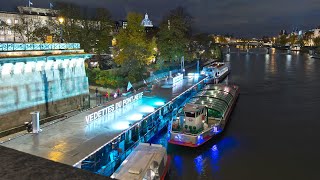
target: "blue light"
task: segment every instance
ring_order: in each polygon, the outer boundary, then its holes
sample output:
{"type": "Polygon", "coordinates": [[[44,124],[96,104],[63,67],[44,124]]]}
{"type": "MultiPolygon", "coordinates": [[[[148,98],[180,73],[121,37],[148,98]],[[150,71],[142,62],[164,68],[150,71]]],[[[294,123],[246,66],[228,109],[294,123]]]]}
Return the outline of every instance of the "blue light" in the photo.
{"type": "Polygon", "coordinates": [[[202,144],[204,140],[202,135],[200,135],[196,138],[198,139],[197,144],[202,144]]]}
{"type": "Polygon", "coordinates": [[[218,132],[218,128],[216,127],[217,126],[213,127],[213,132],[216,133],[218,132]]]}
{"type": "Polygon", "coordinates": [[[220,158],[218,149],[217,145],[213,145],[211,149],[210,150],[211,157],[210,160],[212,166],[214,171],[217,172],[218,172],[220,167],[219,166],[219,160],[220,158]]]}
{"type": "Polygon", "coordinates": [[[181,176],[182,174],[182,168],[183,164],[182,159],[180,156],[175,155],[173,159],[174,161],[174,167],[176,167],[178,172],[178,175],[181,176]]]}
{"type": "Polygon", "coordinates": [[[171,136],[170,131],[168,131],[167,136],[167,140],[169,140],[171,136]]]}
{"type": "Polygon", "coordinates": [[[183,138],[180,134],[176,134],[178,135],[175,135],[174,139],[178,141],[183,142],[183,138]]]}
{"type": "Polygon", "coordinates": [[[216,151],[218,151],[218,149],[216,145],[213,145],[211,149],[211,150],[215,152],[216,151]]]}
{"type": "Polygon", "coordinates": [[[203,155],[200,155],[194,159],[195,164],[197,172],[199,173],[197,174],[201,174],[201,173],[203,170],[203,161],[204,163],[202,156],[203,155]]]}

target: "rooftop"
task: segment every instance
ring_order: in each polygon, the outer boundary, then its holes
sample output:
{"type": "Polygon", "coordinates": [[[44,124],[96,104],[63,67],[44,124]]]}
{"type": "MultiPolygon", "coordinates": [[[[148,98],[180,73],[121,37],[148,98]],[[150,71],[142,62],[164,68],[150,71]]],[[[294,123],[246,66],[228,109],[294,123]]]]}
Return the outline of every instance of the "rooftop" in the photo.
{"type": "Polygon", "coordinates": [[[126,159],[122,164],[115,172],[113,175],[114,178],[119,179],[127,180],[132,179],[143,179],[152,162],[155,161],[159,163],[160,164],[162,160],[162,159],[166,159],[166,149],[161,145],[154,144],[150,145],[145,143],[140,143],[126,159]],[[141,173],[130,173],[133,171],[139,172],[141,173]]]}
{"type": "Polygon", "coordinates": [[[194,104],[195,105],[204,105],[211,109],[213,109],[221,114],[221,116],[224,116],[232,101],[238,88],[237,86],[231,86],[220,84],[210,84],[206,86],[205,86],[203,90],[201,91],[196,95],[189,101],[190,105],[194,104]]]}

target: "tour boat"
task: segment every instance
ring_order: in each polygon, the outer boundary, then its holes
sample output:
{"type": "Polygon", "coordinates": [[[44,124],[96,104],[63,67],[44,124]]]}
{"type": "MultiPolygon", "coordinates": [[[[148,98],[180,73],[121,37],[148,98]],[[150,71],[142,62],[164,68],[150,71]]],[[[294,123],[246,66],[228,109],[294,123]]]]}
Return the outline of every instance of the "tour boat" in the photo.
{"type": "Polygon", "coordinates": [[[202,75],[204,75],[208,77],[208,80],[205,82],[210,82],[212,81],[219,82],[225,78],[230,72],[230,69],[229,64],[221,62],[215,62],[207,66],[203,67],[202,71],[199,73],[202,75]]]}
{"type": "Polygon", "coordinates": [[[116,179],[123,180],[135,179],[136,180],[163,180],[165,177],[168,171],[170,163],[170,158],[171,157],[167,156],[166,149],[162,145],[156,144],[143,143],[139,143],[138,145],[122,163],[119,167],[113,174],[111,177],[116,179]]]}
{"type": "Polygon", "coordinates": [[[228,121],[230,115],[234,107],[239,94],[239,87],[234,85],[212,84],[208,84],[200,91],[187,102],[185,106],[181,107],[177,112],[176,118],[172,121],[170,131],[169,130],[170,136],[169,143],[179,145],[193,147],[197,147],[203,144],[218,134],[223,131],[228,121]]]}

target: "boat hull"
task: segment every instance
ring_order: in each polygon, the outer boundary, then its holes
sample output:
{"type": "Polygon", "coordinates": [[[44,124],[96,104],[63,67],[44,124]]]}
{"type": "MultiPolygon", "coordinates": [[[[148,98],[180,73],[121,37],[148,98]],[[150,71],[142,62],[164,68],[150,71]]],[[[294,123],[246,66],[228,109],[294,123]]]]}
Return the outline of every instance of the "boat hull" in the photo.
{"type": "Polygon", "coordinates": [[[165,168],[162,174],[161,175],[160,180],[164,180],[166,176],[168,173],[170,167],[171,161],[171,157],[169,156],[167,156],[167,159],[165,168]]]}

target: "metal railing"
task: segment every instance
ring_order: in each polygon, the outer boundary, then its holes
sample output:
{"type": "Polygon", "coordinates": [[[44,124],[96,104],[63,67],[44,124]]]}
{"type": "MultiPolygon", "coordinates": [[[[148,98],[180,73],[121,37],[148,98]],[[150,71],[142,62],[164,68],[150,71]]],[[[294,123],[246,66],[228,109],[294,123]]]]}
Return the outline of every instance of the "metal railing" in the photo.
{"type": "Polygon", "coordinates": [[[76,49],[80,49],[80,43],[0,43],[0,52],[20,51],[36,51],[55,50],[63,50],[76,49]]]}

